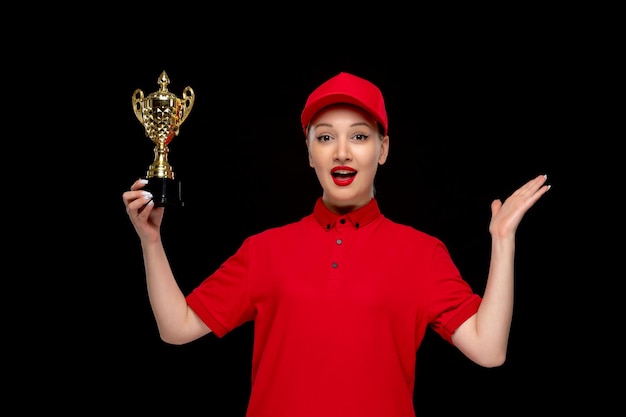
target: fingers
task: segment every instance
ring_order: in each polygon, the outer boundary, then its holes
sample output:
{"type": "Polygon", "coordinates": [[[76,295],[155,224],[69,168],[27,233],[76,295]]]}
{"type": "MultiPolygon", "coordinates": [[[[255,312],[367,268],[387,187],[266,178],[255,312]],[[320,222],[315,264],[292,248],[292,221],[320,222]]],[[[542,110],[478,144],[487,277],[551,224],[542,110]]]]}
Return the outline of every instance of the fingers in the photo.
{"type": "Polygon", "coordinates": [[[130,191],[124,192],[122,197],[125,204],[127,213],[131,216],[136,216],[143,212],[146,208],[150,208],[154,205],[153,196],[150,192],[142,189],[147,183],[147,180],[143,179],[137,179],[131,186],[130,191]]]}
{"type": "Polygon", "coordinates": [[[547,181],[547,174],[543,174],[536,177],[536,178],[532,180],[528,183],[531,187],[535,189],[535,191],[545,184],[547,181]]]}
{"type": "Polygon", "coordinates": [[[144,187],[148,182],[148,180],[147,179],[139,178],[131,185],[131,191],[134,191],[144,187]]]}
{"type": "Polygon", "coordinates": [[[544,194],[551,188],[551,184],[546,184],[547,180],[547,175],[543,174],[545,175],[540,175],[533,179],[528,182],[517,191],[516,193],[520,194],[526,198],[529,203],[533,204],[544,194]]]}
{"type": "Polygon", "coordinates": [[[138,200],[140,205],[137,209],[137,214],[142,213],[145,209],[149,209],[151,210],[154,205],[154,201],[153,196],[150,192],[145,191],[141,191],[141,198],[136,199],[138,200]]]}
{"type": "Polygon", "coordinates": [[[522,186],[515,191],[510,197],[521,197],[525,198],[534,197],[538,198],[550,188],[550,185],[545,184],[547,180],[547,175],[539,175],[522,186]]]}

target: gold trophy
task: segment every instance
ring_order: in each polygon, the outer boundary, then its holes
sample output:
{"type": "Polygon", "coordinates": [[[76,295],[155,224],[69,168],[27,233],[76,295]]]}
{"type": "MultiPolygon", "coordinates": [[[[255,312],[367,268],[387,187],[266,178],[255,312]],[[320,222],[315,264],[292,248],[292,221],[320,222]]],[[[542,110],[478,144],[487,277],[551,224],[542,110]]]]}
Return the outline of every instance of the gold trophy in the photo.
{"type": "Polygon", "coordinates": [[[156,207],[165,206],[179,207],[183,206],[181,187],[180,181],[176,179],[172,166],[168,162],[169,145],[173,138],[178,135],[180,126],[187,118],[194,104],[195,94],[191,87],[187,86],[183,91],[181,99],[169,92],[167,87],[171,81],[164,70],[157,81],[160,86],[159,91],[154,92],[145,97],[142,90],[136,89],[132,97],[132,103],[135,115],[145,129],[146,136],[155,144],[154,151],[154,161],[148,168],[146,177],[149,181],[143,188],[152,193],[156,207]]]}

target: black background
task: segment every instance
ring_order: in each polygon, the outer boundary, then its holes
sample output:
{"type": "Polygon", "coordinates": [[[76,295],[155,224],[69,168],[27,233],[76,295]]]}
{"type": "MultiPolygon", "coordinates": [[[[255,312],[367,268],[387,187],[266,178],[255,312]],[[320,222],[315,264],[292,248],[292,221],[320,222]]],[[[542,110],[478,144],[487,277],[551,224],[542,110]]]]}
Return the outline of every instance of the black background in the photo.
{"type": "Polygon", "coordinates": [[[33,377],[19,376],[19,385],[32,393],[65,387],[47,402],[50,409],[92,411],[206,410],[208,415],[244,416],[250,384],[252,325],[245,325],[220,340],[211,335],[185,346],[170,346],[160,341],[147,299],[139,241],[124,210],[122,194],[151,164],[154,148],[132,110],[131,97],[137,87],[147,94],[158,89],[157,79],[164,69],[172,80],[168,90],[179,96],[187,85],[195,89],[196,103],[170,146],[170,162],[183,185],[184,209],[166,211],[162,237],[182,291],[188,292],[236,250],[246,236],[308,215],[321,191],[307,158],[299,117],[308,93],[323,81],[343,70],[371,80],[384,92],[389,116],[390,156],[376,179],[377,198],[385,216],[443,239],[462,273],[479,294],[483,290],[489,262],[489,205],[494,198],[504,198],[532,177],[546,172],[553,187],[524,217],[517,236],[515,310],[507,362],[500,368],[484,370],[429,332],[417,356],[415,405],[421,417],[473,410],[498,413],[503,409],[530,412],[540,409],[557,410],[586,402],[588,394],[564,393],[556,387],[580,387],[579,374],[589,367],[578,350],[588,335],[567,333],[571,320],[590,325],[574,292],[582,287],[581,224],[571,231],[571,218],[585,217],[574,196],[578,186],[590,187],[594,150],[603,146],[579,148],[581,137],[588,145],[593,105],[586,98],[597,87],[588,79],[590,60],[604,58],[589,39],[585,25],[575,25],[558,14],[475,19],[438,14],[436,24],[426,26],[428,15],[400,24],[403,19],[377,24],[377,17],[302,15],[295,23],[256,21],[251,25],[229,14],[226,27],[217,14],[198,18],[191,10],[174,11],[171,16],[110,19],[93,26],[87,18],[37,45],[36,66],[20,66],[30,97],[37,97],[42,120],[35,123],[31,104],[28,123],[42,129],[26,141],[35,191],[26,186],[27,205],[38,209],[14,245],[30,254],[21,262],[26,278],[17,283],[16,294],[36,293],[44,299],[29,310],[36,328],[19,328],[37,350],[24,363],[33,377]]]}

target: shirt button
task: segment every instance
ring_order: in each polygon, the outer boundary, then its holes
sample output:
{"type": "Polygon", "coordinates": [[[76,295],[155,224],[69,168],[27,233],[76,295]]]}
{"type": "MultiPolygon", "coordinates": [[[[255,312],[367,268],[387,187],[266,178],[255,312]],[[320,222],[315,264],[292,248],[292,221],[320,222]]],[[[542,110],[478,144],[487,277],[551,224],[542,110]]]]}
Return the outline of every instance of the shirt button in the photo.
{"type": "Polygon", "coordinates": [[[337,239],[336,242],[337,244],[341,245],[342,243],[342,239],[337,239]]]}
{"type": "Polygon", "coordinates": [[[333,262],[332,264],[332,268],[336,268],[338,267],[338,263],[337,262],[333,262]]]}
{"type": "Polygon", "coordinates": [[[346,221],[343,217],[341,220],[340,218],[340,223],[343,224],[347,223],[346,222],[346,221]]]}

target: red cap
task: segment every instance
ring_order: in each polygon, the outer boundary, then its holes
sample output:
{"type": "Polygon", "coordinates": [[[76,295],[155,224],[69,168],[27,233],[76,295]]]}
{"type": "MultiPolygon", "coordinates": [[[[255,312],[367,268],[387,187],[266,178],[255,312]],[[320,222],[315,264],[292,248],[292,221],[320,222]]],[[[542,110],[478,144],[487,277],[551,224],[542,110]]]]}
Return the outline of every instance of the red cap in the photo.
{"type": "Polygon", "coordinates": [[[340,103],[346,103],[355,105],[365,110],[369,113],[383,126],[385,135],[387,135],[388,127],[388,120],[383,97],[379,88],[369,81],[345,72],[342,72],[317,87],[309,96],[301,115],[301,121],[303,129],[306,132],[307,127],[313,117],[323,108],[330,105],[340,103]]]}

